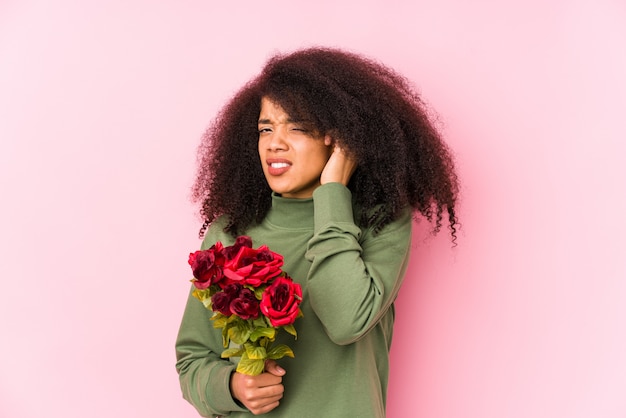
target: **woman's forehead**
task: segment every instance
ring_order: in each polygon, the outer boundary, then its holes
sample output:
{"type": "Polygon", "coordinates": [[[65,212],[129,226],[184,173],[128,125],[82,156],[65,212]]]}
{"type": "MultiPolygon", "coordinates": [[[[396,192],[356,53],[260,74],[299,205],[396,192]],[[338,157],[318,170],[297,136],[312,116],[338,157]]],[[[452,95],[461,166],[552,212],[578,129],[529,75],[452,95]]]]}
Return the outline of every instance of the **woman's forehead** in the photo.
{"type": "Polygon", "coordinates": [[[263,97],[261,101],[261,107],[259,117],[259,123],[271,123],[275,124],[284,123],[291,123],[310,122],[310,120],[299,117],[295,117],[291,115],[284,109],[282,105],[267,97],[263,97]]]}

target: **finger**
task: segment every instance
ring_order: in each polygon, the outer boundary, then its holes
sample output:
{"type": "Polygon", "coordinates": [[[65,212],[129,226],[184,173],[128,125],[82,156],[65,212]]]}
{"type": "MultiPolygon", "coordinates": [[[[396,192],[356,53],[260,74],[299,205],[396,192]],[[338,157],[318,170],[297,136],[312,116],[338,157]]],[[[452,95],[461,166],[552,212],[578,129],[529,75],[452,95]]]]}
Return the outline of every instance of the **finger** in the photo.
{"type": "Polygon", "coordinates": [[[259,415],[267,413],[274,409],[279,405],[279,401],[278,400],[262,406],[256,407],[247,406],[250,411],[254,415],[259,415]]]}
{"type": "Polygon", "coordinates": [[[240,400],[250,406],[256,407],[260,407],[267,404],[275,402],[279,400],[283,397],[284,391],[284,385],[277,385],[275,386],[260,388],[256,390],[250,390],[245,392],[243,397],[244,398],[240,400]]]}
{"type": "Polygon", "coordinates": [[[283,368],[279,366],[277,362],[274,360],[267,360],[265,364],[265,371],[276,376],[283,376],[286,372],[283,368]]]}
{"type": "Polygon", "coordinates": [[[245,387],[250,388],[260,388],[272,386],[281,384],[282,380],[282,377],[268,372],[265,372],[261,374],[256,376],[246,376],[243,378],[245,387]]]}

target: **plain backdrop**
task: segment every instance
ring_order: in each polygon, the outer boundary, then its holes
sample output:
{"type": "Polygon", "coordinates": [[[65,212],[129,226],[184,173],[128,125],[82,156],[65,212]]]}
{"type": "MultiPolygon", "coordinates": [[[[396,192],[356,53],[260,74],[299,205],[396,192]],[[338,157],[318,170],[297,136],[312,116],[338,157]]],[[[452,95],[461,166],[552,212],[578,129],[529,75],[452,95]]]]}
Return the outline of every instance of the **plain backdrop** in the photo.
{"type": "Polygon", "coordinates": [[[626,127],[626,4],[623,0],[429,1],[282,1],[1,0],[0,11],[0,417],[12,418],[197,417],[196,412],[181,397],[174,365],[174,342],[189,285],[188,253],[198,247],[199,220],[189,198],[199,137],[223,103],[275,53],[315,45],[339,47],[378,59],[408,77],[431,108],[456,157],[463,185],[459,214],[463,226],[455,250],[444,233],[432,238],[424,221],[416,225],[411,266],[398,300],[387,417],[460,418],[614,418],[626,416],[626,221],[626,127]]]}

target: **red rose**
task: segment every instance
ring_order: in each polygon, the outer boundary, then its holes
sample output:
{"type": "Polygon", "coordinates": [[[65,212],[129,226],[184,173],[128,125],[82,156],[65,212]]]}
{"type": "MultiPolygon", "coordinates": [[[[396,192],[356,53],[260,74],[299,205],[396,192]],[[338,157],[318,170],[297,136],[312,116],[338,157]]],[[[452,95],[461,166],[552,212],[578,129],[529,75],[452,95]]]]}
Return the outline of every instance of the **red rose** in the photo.
{"type": "Polygon", "coordinates": [[[255,296],[254,292],[247,288],[243,288],[239,293],[238,297],[232,300],[230,304],[230,309],[234,315],[235,314],[244,320],[251,319],[255,319],[260,315],[259,308],[259,303],[255,296]]]}
{"type": "Polygon", "coordinates": [[[207,250],[197,251],[193,253],[190,253],[188,262],[192,269],[194,277],[193,283],[196,288],[201,289],[205,289],[212,285],[221,281],[224,277],[223,270],[224,263],[223,246],[220,242],[218,242],[207,250]]]}
{"type": "Polygon", "coordinates": [[[272,252],[267,246],[263,245],[257,249],[253,249],[246,246],[240,247],[239,251],[234,258],[226,260],[224,266],[224,275],[229,279],[227,283],[238,283],[250,285],[254,287],[258,287],[280,274],[283,263],[283,259],[282,255],[272,252]]]}
{"type": "Polygon", "coordinates": [[[299,306],[302,300],[302,293],[301,286],[293,281],[290,277],[277,277],[272,284],[267,287],[264,292],[260,304],[261,311],[270,321],[273,327],[278,327],[293,324],[299,312],[299,306]]]}
{"type": "Polygon", "coordinates": [[[250,237],[246,236],[238,236],[235,241],[235,243],[231,246],[229,246],[224,249],[223,253],[227,260],[232,260],[239,252],[242,247],[252,248],[252,241],[250,237]]]}
{"type": "Polygon", "coordinates": [[[230,308],[231,303],[239,294],[242,288],[242,286],[238,284],[225,285],[223,290],[216,293],[211,297],[213,311],[216,311],[224,315],[229,316],[233,313],[230,308]]]}

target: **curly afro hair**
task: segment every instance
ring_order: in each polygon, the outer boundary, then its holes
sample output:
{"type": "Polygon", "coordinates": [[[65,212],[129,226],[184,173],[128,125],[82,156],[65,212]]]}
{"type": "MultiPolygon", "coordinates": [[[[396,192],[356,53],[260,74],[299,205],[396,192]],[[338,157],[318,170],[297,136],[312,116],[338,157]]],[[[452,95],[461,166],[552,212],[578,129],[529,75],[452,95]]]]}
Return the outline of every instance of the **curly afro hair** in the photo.
{"type": "Polygon", "coordinates": [[[224,107],[203,136],[198,151],[198,171],[192,190],[192,199],[201,205],[200,213],[205,221],[199,233],[202,238],[207,227],[219,216],[226,215],[228,220],[225,231],[235,236],[243,232],[248,226],[262,221],[271,206],[271,191],[265,179],[258,154],[258,120],[262,98],[266,97],[283,108],[293,119],[310,121],[321,135],[330,134],[359,162],[348,186],[353,195],[355,205],[361,209],[358,221],[361,226],[373,227],[378,231],[397,217],[406,207],[423,215],[433,224],[433,233],[439,232],[446,214],[452,240],[456,241],[458,221],[454,211],[459,187],[451,153],[430,119],[424,103],[406,79],[384,65],[356,54],[329,48],[310,48],[283,55],[276,55],[269,60],[259,75],[244,86],[224,107]]]}

